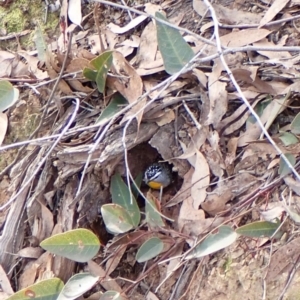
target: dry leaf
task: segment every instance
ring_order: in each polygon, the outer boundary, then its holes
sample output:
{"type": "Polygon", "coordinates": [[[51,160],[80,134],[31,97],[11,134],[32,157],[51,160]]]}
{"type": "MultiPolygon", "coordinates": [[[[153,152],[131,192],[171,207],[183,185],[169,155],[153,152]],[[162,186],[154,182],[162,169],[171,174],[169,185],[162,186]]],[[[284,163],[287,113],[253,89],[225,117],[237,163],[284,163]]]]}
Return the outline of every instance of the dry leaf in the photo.
{"type": "Polygon", "coordinates": [[[184,175],[183,179],[183,183],[180,189],[172,199],[167,203],[166,207],[170,207],[176,205],[181,202],[190,197],[191,193],[192,175],[193,177],[194,170],[193,168],[189,168],[191,169],[184,175]]]}
{"type": "Polygon", "coordinates": [[[259,28],[263,27],[265,25],[275,17],[287,4],[290,0],[275,0],[272,4],[270,8],[269,8],[264,16],[261,20],[259,26],[259,28]]]}
{"type": "MultiPolygon", "coordinates": [[[[260,56],[260,61],[263,61],[262,60],[267,63],[276,64],[280,64],[284,66],[284,68],[289,69],[293,68],[286,73],[290,74],[293,69],[295,64],[298,63],[298,57],[296,56],[291,55],[288,51],[256,51],[260,54],[270,59],[263,59],[265,58],[260,56]]],[[[275,47],[281,47],[285,46],[286,42],[286,39],[282,38],[279,42],[275,44],[271,41],[266,40],[268,39],[263,39],[255,43],[253,43],[253,46],[258,47],[269,47],[275,49],[277,48],[275,47]]],[[[281,72],[284,71],[283,69],[281,72]]],[[[272,82],[269,83],[272,84],[272,82]]]]}
{"type": "Polygon", "coordinates": [[[44,251],[41,247],[26,247],[22,249],[18,252],[19,257],[28,258],[39,258],[44,251]]]}
{"type": "Polygon", "coordinates": [[[229,140],[227,144],[227,152],[226,157],[224,160],[226,168],[226,170],[229,176],[231,176],[234,172],[234,160],[235,162],[237,148],[238,138],[235,137],[230,139],[229,140]]]}
{"type": "Polygon", "coordinates": [[[206,195],[207,195],[206,190],[210,182],[210,174],[209,167],[205,158],[201,152],[197,150],[196,155],[196,160],[195,169],[194,173],[192,177],[192,183],[191,194],[193,201],[193,207],[198,210],[199,207],[202,202],[205,201],[206,195]]]}
{"type": "MultiPolygon", "coordinates": [[[[122,54],[116,51],[113,54],[113,66],[116,73],[114,77],[108,75],[107,81],[107,85],[111,88],[116,90],[126,98],[129,103],[133,103],[142,95],[143,89],[143,83],[140,77],[135,70],[126,60],[122,54]]],[[[146,99],[144,98],[127,113],[123,118],[122,122],[124,122],[131,116],[135,114],[144,107],[146,99]]],[[[136,117],[138,124],[138,128],[142,118],[143,112],[142,110],[136,117]]]]}
{"type": "MultiPolygon", "coordinates": [[[[289,105],[290,99],[286,99],[286,97],[282,97],[281,99],[275,99],[265,108],[261,117],[260,117],[262,124],[266,124],[264,128],[268,129],[276,117],[288,106],[285,105],[289,105]]],[[[246,145],[247,143],[255,141],[258,139],[262,132],[261,128],[260,127],[257,122],[249,125],[246,130],[244,134],[242,134],[239,138],[238,146],[241,147],[246,145]]]]}
{"type": "Polygon", "coordinates": [[[221,62],[218,58],[215,62],[212,73],[209,76],[209,84],[208,82],[209,90],[210,112],[209,111],[208,119],[205,123],[205,125],[213,124],[216,128],[227,110],[227,99],[226,82],[220,82],[219,80],[223,67],[221,62]]]}
{"type": "Polygon", "coordinates": [[[178,229],[181,233],[184,226],[188,221],[203,220],[205,219],[205,214],[203,210],[201,209],[195,209],[193,203],[194,202],[192,198],[193,197],[189,197],[185,199],[184,200],[181,206],[180,211],[178,218],[178,229]]]}
{"type": "Polygon", "coordinates": [[[164,113],[157,121],[156,119],[156,124],[160,126],[162,126],[168,124],[174,120],[175,118],[175,114],[173,110],[170,109],[165,112],[164,113]]]}
{"type": "MultiPolygon", "coordinates": [[[[137,54],[135,58],[135,64],[137,64],[138,68],[149,69],[156,67],[152,64],[155,60],[156,55],[157,51],[157,39],[156,28],[153,22],[150,22],[145,28],[142,33],[141,35],[141,39],[137,54]]],[[[163,64],[161,59],[159,67],[163,64]]]]}
{"type": "Polygon", "coordinates": [[[300,186],[299,182],[295,180],[290,176],[287,176],[283,178],[284,181],[286,185],[290,187],[299,197],[300,195],[300,186]]]}
{"type": "Polygon", "coordinates": [[[94,261],[90,260],[88,263],[89,271],[93,276],[98,276],[101,278],[100,283],[106,290],[113,290],[117,292],[122,292],[122,289],[116,281],[109,276],[107,274],[105,270],[100,266],[96,263],[94,261]]]}
{"type": "Polygon", "coordinates": [[[107,261],[105,267],[106,265],[106,276],[109,276],[118,266],[123,256],[126,251],[127,247],[121,246],[114,251],[114,255],[109,259],[107,261]]]}
{"type": "Polygon", "coordinates": [[[198,69],[194,68],[193,71],[193,72],[197,77],[199,81],[200,85],[201,84],[205,89],[207,85],[207,80],[208,82],[206,74],[202,71],[198,69]]]}
{"type": "Polygon", "coordinates": [[[6,273],[5,272],[1,265],[0,266],[0,274],[1,290],[4,292],[9,295],[12,295],[14,292],[12,288],[9,280],[6,273]]]}
{"type": "Polygon", "coordinates": [[[245,30],[235,31],[221,37],[220,38],[222,45],[228,47],[239,47],[251,44],[260,40],[264,38],[272,32],[266,29],[243,29],[245,30]]]}
{"type": "Polygon", "coordinates": [[[225,185],[224,185],[217,188],[211,193],[207,196],[206,200],[201,205],[202,209],[209,214],[209,215],[214,216],[220,212],[224,211],[226,207],[226,203],[232,199],[233,195],[229,188],[225,185]]]}
{"type": "Polygon", "coordinates": [[[22,268],[22,273],[18,279],[18,287],[20,290],[29,286],[35,283],[35,282],[40,265],[34,261],[30,261],[26,266],[22,268]]]}
{"type": "MultiPolygon", "coordinates": [[[[260,22],[261,18],[261,14],[242,11],[243,10],[239,10],[232,8],[228,8],[224,6],[216,4],[213,4],[217,17],[219,22],[227,24],[257,24],[260,22]]],[[[200,15],[202,16],[206,15],[206,18],[209,14],[210,16],[209,11],[207,15],[207,7],[203,1],[201,0],[193,0],[193,7],[196,12],[200,15]]]]}
{"type": "MultiPolygon", "coordinates": [[[[220,225],[224,222],[225,218],[221,217],[217,217],[219,218],[208,218],[200,220],[188,221],[185,224],[182,232],[188,236],[197,237],[200,235],[205,234],[209,232],[220,225]]],[[[194,241],[190,242],[190,240],[186,241],[189,243],[191,247],[194,246],[194,241]]]]}
{"type": "Polygon", "coordinates": [[[139,47],[140,42],[140,38],[136,36],[132,35],[130,40],[128,39],[121,43],[116,46],[119,48],[117,48],[120,53],[122,53],[123,56],[126,57],[133,53],[134,49],[139,47]]]}
{"type": "Polygon", "coordinates": [[[258,67],[245,67],[247,68],[236,69],[232,71],[232,72],[234,76],[237,80],[241,80],[247,83],[256,87],[257,91],[263,93],[267,93],[273,95],[277,93],[274,90],[271,85],[270,85],[265,81],[261,80],[257,75],[257,71],[258,67]]]}
{"type": "Polygon", "coordinates": [[[222,178],[224,173],[223,169],[225,169],[225,166],[223,160],[222,155],[219,149],[215,150],[211,147],[209,145],[205,145],[205,156],[211,171],[216,177],[222,178]]]}
{"type": "Polygon", "coordinates": [[[141,15],[137,17],[133,19],[133,20],[123,27],[121,27],[112,23],[108,24],[107,27],[108,29],[114,33],[118,34],[122,34],[125,33],[130,30],[134,28],[147,19],[147,16],[141,15]]]}
{"type": "Polygon", "coordinates": [[[13,60],[15,59],[15,55],[6,51],[0,51],[0,62],[1,66],[0,73],[0,78],[3,77],[9,77],[11,76],[13,60]]]}
{"type": "Polygon", "coordinates": [[[26,52],[24,51],[20,51],[18,54],[24,58],[26,59],[28,65],[28,69],[37,79],[41,80],[45,79],[49,77],[48,73],[38,68],[39,60],[37,57],[30,55],[26,52]]]}
{"type": "Polygon", "coordinates": [[[282,204],[279,202],[275,203],[275,202],[273,203],[268,203],[264,209],[263,206],[260,210],[260,214],[263,220],[271,222],[277,219],[282,219],[282,214],[285,210],[282,204]]]}

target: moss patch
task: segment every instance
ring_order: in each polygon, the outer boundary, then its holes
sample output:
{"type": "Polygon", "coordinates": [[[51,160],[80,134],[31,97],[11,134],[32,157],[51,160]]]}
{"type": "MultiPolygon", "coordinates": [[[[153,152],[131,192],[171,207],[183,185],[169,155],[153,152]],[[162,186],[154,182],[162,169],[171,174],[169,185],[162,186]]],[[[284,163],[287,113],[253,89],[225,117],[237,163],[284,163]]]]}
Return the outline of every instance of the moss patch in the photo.
{"type": "MultiPolygon", "coordinates": [[[[49,36],[53,36],[58,25],[59,19],[59,13],[48,13],[47,17],[47,21],[48,22],[44,23],[45,15],[45,3],[39,0],[19,0],[13,2],[8,8],[0,7],[0,28],[6,28],[7,33],[20,32],[27,29],[32,30],[32,34],[28,35],[24,37],[20,38],[20,43],[22,48],[26,50],[31,48],[35,48],[33,41],[33,37],[35,28],[37,24],[39,24],[43,32],[49,36]]],[[[2,43],[2,49],[7,49],[16,50],[17,43],[14,38],[13,40],[8,40],[2,43]]]]}

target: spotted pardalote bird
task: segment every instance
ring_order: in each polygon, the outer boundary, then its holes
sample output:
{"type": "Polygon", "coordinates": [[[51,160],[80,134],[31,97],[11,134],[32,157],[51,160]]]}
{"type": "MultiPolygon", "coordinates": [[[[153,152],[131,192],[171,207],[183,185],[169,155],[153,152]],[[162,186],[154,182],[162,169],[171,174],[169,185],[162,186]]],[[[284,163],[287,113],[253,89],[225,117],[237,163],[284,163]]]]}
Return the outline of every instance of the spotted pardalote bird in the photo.
{"type": "Polygon", "coordinates": [[[147,168],[144,175],[144,181],[150,188],[155,189],[161,190],[161,189],[166,187],[171,183],[172,179],[172,174],[168,164],[164,163],[154,163],[147,168]]]}

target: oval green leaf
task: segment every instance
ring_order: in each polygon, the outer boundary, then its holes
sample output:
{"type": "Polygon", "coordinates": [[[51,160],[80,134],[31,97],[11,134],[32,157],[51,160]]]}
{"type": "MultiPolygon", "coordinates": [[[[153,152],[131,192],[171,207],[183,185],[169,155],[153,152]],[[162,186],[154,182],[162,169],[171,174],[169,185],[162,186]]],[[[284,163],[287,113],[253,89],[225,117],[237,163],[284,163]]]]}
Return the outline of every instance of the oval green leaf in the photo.
{"type": "Polygon", "coordinates": [[[113,291],[109,291],[105,292],[102,296],[101,294],[100,300],[127,300],[128,298],[123,297],[119,292],[113,291]]]}
{"type": "Polygon", "coordinates": [[[141,171],[134,180],[135,181],[135,184],[134,184],[132,183],[131,187],[132,193],[136,199],[137,198],[138,198],[140,192],[139,191],[136,187],[135,185],[136,184],[138,188],[140,188],[143,180],[143,174],[141,171]]]}
{"type": "Polygon", "coordinates": [[[228,226],[222,226],[218,229],[218,233],[209,235],[203,242],[196,246],[194,250],[189,254],[187,255],[186,259],[197,258],[205,256],[210,254],[227,247],[229,246],[236,241],[237,237],[237,233],[228,226]]]}
{"type": "Polygon", "coordinates": [[[14,105],[19,98],[19,90],[13,87],[13,86],[9,81],[3,80],[1,81],[0,79],[0,111],[3,111],[14,105]]]}
{"type": "Polygon", "coordinates": [[[117,234],[124,233],[134,228],[131,217],[130,216],[126,209],[121,206],[117,204],[106,204],[101,206],[101,213],[106,227],[108,231],[114,234],[117,234]]]}
{"type": "Polygon", "coordinates": [[[91,68],[86,67],[83,69],[83,73],[84,77],[85,77],[90,80],[93,81],[95,81],[96,83],[97,71],[91,69],[91,68]]]}
{"type": "Polygon", "coordinates": [[[164,227],[165,225],[163,220],[161,216],[158,212],[159,210],[157,207],[155,203],[152,199],[148,199],[148,201],[146,201],[145,211],[146,215],[146,219],[147,223],[151,226],[158,227],[164,227]],[[156,207],[157,208],[155,211],[154,207],[156,207]]]}
{"type": "Polygon", "coordinates": [[[127,186],[124,182],[119,174],[116,174],[112,176],[111,181],[110,191],[112,196],[112,202],[121,206],[127,211],[130,217],[132,226],[136,228],[139,224],[140,220],[140,211],[135,198],[130,192],[129,188],[127,186]]]}
{"type": "Polygon", "coordinates": [[[285,146],[289,146],[295,144],[299,143],[298,142],[298,138],[293,134],[289,132],[285,132],[281,133],[279,137],[282,142],[285,146]]]}
{"type": "Polygon", "coordinates": [[[259,222],[255,222],[248,224],[247,224],[236,229],[236,233],[249,237],[259,238],[264,237],[272,237],[280,225],[280,223],[274,223],[266,221],[257,221],[259,222]]]}
{"type": "MultiPolygon", "coordinates": [[[[172,75],[179,71],[194,57],[194,53],[192,49],[188,44],[183,38],[178,30],[173,28],[158,21],[156,21],[158,46],[162,56],[164,63],[165,69],[168,74],[172,75]]],[[[158,18],[164,21],[169,21],[161,13],[157,12],[155,14],[156,18],[158,18]]]]}
{"type": "Polygon", "coordinates": [[[100,244],[99,240],[96,235],[89,230],[85,229],[76,229],[64,233],[58,234],[46,239],[41,242],[40,246],[46,250],[50,251],[52,253],[65,257],[78,262],[86,262],[94,257],[98,252],[100,248],[100,244]]]}
{"type": "MultiPolygon", "coordinates": [[[[281,177],[283,177],[290,173],[291,173],[291,171],[289,167],[286,163],[284,159],[281,156],[280,158],[280,162],[279,166],[278,173],[281,177]]],[[[295,156],[293,154],[287,153],[285,155],[288,160],[291,164],[293,166],[295,166],[296,162],[295,156]]]]}
{"type": "Polygon", "coordinates": [[[117,93],[112,97],[112,98],[108,106],[104,109],[99,117],[95,123],[100,125],[105,122],[112,117],[123,108],[124,108],[124,106],[128,104],[128,102],[121,94],[117,93]]]}
{"type": "Polygon", "coordinates": [[[140,263],[144,262],[156,257],[158,255],[162,252],[164,246],[162,241],[158,238],[157,237],[153,237],[143,243],[137,252],[136,256],[136,260],[140,263]]]}
{"type": "Polygon", "coordinates": [[[35,30],[34,40],[38,54],[38,56],[39,60],[45,62],[46,60],[46,55],[47,45],[45,42],[44,36],[39,23],[37,23],[37,26],[35,30]]]}
{"type": "Polygon", "coordinates": [[[91,61],[90,64],[95,67],[96,71],[97,69],[96,81],[98,89],[101,93],[103,93],[105,88],[106,80],[108,72],[112,64],[113,58],[113,51],[106,51],[91,61]]]}
{"type": "Polygon", "coordinates": [[[292,133],[296,134],[300,134],[300,113],[298,113],[294,119],[291,124],[291,129],[292,133]]]}
{"type": "Polygon", "coordinates": [[[58,278],[53,278],[51,279],[43,280],[37,283],[19,291],[8,298],[6,299],[9,300],[33,300],[31,299],[40,300],[56,300],[58,296],[63,288],[64,285],[62,281],[58,278]]]}
{"type": "Polygon", "coordinates": [[[79,297],[89,290],[98,282],[99,278],[99,277],[92,276],[90,273],[80,273],[71,277],[63,288],[57,299],[58,300],[71,300],[79,297]]]}

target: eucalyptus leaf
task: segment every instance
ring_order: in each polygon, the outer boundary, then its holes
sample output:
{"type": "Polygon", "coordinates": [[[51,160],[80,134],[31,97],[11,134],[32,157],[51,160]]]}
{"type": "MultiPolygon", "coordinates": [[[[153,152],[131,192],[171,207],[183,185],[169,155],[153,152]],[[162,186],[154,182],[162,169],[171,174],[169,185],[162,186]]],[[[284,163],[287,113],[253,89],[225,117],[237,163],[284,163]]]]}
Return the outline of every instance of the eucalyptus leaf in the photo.
{"type": "Polygon", "coordinates": [[[113,291],[106,291],[102,296],[101,294],[100,300],[128,300],[128,298],[123,297],[119,292],[113,291]]]}
{"type": "Polygon", "coordinates": [[[19,91],[16,87],[15,89],[12,84],[8,81],[4,80],[0,80],[0,111],[3,111],[9,108],[15,104],[19,98],[19,91]]]}
{"type": "Polygon", "coordinates": [[[113,51],[108,51],[104,52],[96,58],[91,61],[90,64],[95,67],[96,71],[97,69],[96,81],[98,89],[101,93],[103,93],[105,88],[106,80],[108,72],[112,64],[113,58],[112,53],[113,55],[113,51]]]}
{"type": "Polygon", "coordinates": [[[237,237],[237,233],[228,226],[222,226],[218,228],[218,233],[209,235],[205,240],[198,245],[197,245],[193,251],[187,255],[186,259],[197,258],[205,256],[210,254],[227,247],[229,246],[236,241],[237,237]]]}
{"type": "Polygon", "coordinates": [[[292,133],[296,134],[300,134],[300,113],[298,113],[294,119],[291,124],[291,129],[292,133]]]}
{"type": "Polygon", "coordinates": [[[248,224],[244,225],[236,229],[237,233],[245,236],[257,238],[266,237],[272,237],[280,225],[280,223],[276,223],[265,221],[257,221],[259,222],[255,222],[248,224]]]}
{"type": "MultiPolygon", "coordinates": [[[[163,59],[166,72],[172,75],[181,70],[187,63],[191,61],[194,56],[194,53],[192,49],[184,39],[178,30],[173,28],[158,21],[157,22],[157,36],[158,46],[161,53],[163,59]]],[[[159,12],[155,13],[156,18],[160,19],[164,21],[168,21],[166,17],[159,12]]]]}
{"type": "MultiPolygon", "coordinates": [[[[291,170],[285,161],[281,156],[280,158],[280,162],[279,166],[278,173],[281,177],[283,177],[292,172],[291,171],[291,170]]],[[[286,153],[285,155],[288,160],[291,164],[293,166],[295,166],[296,162],[296,159],[294,155],[289,153],[286,153]]]]}
{"type": "Polygon", "coordinates": [[[94,233],[89,230],[81,228],[82,229],[77,229],[68,231],[64,233],[57,234],[46,239],[40,243],[41,247],[53,253],[70,259],[79,262],[86,262],[94,257],[98,252],[100,248],[100,243],[98,237],[94,233]]]}
{"type": "Polygon", "coordinates": [[[99,278],[94,276],[89,273],[78,273],[71,277],[63,288],[57,299],[58,300],[71,300],[77,298],[81,296],[86,292],[88,291],[98,282],[99,278]]]}
{"type": "Polygon", "coordinates": [[[282,133],[281,133],[279,137],[282,142],[285,146],[288,146],[293,145],[298,143],[298,138],[292,133],[288,132],[284,132],[282,133]]]}
{"type": "Polygon", "coordinates": [[[132,222],[132,219],[129,214],[125,208],[117,204],[106,204],[101,206],[101,213],[106,227],[109,232],[113,234],[118,234],[127,232],[135,227],[133,226],[132,222]]]}
{"type": "Polygon", "coordinates": [[[157,207],[156,203],[151,199],[147,199],[145,208],[146,218],[147,223],[151,226],[156,227],[164,227],[165,225],[163,220],[161,216],[158,212],[159,210],[157,207]],[[156,207],[157,210],[156,210],[152,207],[156,207]]]}
{"type": "Polygon", "coordinates": [[[110,191],[112,196],[112,202],[121,206],[126,210],[130,217],[132,226],[136,227],[139,225],[140,219],[140,211],[135,198],[133,194],[130,191],[128,187],[124,182],[123,180],[119,174],[116,174],[112,176],[111,181],[110,191]]]}
{"type": "Polygon", "coordinates": [[[37,300],[56,300],[57,298],[64,286],[64,283],[58,278],[51,278],[53,279],[48,279],[40,281],[39,282],[29,286],[19,291],[7,298],[5,299],[8,300],[30,300],[34,299],[37,300]]]}
{"type": "Polygon", "coordinates": [[[154,237],[144,242],[138,250],[136,255],[136,259],[139,263],[144,262],[156,257],[158,255],[162,252],[163,248],[164,248],[163,243],[159,238],[155,237],[154,237]]]}
{"type": "Polygon", "coordinates": [[[100,125],[105,122],[112,117],[118,112],[127,104],[129,103],[127,101],[121,94],[117,93],[112,97],[112,98],[108,106],[104,109],[99,117],[95,123],[100,125]]]}

